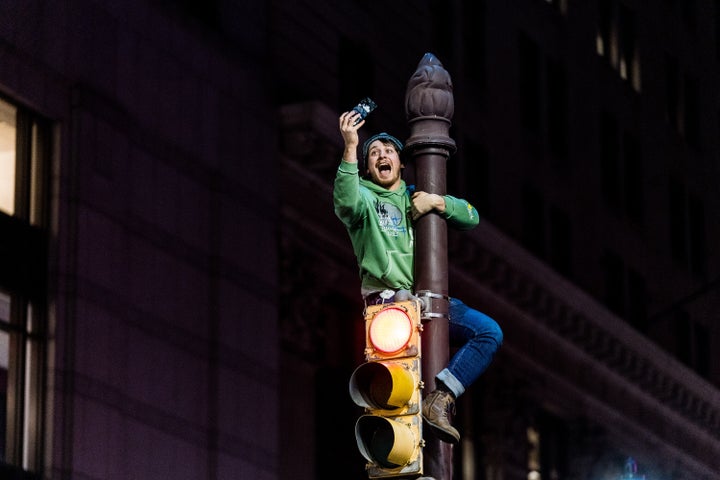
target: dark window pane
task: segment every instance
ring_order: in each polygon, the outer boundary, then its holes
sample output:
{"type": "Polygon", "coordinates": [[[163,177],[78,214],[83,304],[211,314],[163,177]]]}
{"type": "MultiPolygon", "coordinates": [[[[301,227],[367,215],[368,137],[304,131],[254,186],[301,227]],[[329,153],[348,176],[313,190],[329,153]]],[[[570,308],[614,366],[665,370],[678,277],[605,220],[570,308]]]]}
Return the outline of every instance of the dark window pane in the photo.
{"type": "Polygon", "coordinates": [[[540,96],[540,75],[539,54],[537,44],[525,34],[521,33],[519,37],[519,76],[521,112],[521,117],[522,125],[527,128],[535,131],[539,130],[540,124],[541,97],[540,96]]]}
{"type": "Polygon", "coordinates": [[[666,53],[665,58],[666,105],[666,113],[668,121],[673,128],[678,132],[680,123],[679,118],[679,94],[680,90],[679,81],[679,67],[676,59],[666,53]]]}
{"type": "Polygon", "coordinates": [[[603,195],[609,207],[618,213],[620,206],[620,193],[621,191],[619,169],[619,148],[618,129],[616,121],[610,113],[603,112],[600,121],[600,150],[601,172],[601,180],[603,195]]]}
{"type": "Polygon", "coordinates": [[[687,224],[685,208],[685,191],[683,186],[677,181],[671,180],[669,187],[669,213],[670,243],[672,256],[677,261],[685,263],[687,259],[687,249],[686,234],[687,224]]]}
{"type": "Polygon", "coordinates": [[[706,265],[707,261],[706,257],[705,222],[704,214],[705,210],[702,200],[695,196],[690,196],[688,203],[688,217],[690,245],[690,268],[692,272],[698,275],[704,275],[706,271],[706,265]]]}
{"type": "Polygon", "coordinates": [[[545,258],[545,230],[544,209],[543,200],[540,194],[530,186],[526,186],[523,192],[523,240],[526,247],[540,258],[545,258]]]}
{"type": "Polygon", "coordinates": [[[556,208],[552,208],[550,212],[550,262],[557,271],[569,277],[571,272],[572,249],[571,228],[570,221],[565,213],[556,208]]]}
{"type": "Polygon", "coordinates": [[[645,279],[638,273],[633,270],[628,270],[628,279],[627,302],[628,306],[627,319],[637,330],[644,332],[647,327],[647,310],[646,287],[645,279]]]}
{"type": "Polygon", "coordinates": [[[639,222],[643,221],[643,174],[640,144],[633,135],[627,134],[624,137],[624,182],[625,206],[628,217],[634,221],[639,222]]]}
{"type": "Polygon", "coordinates": [[[624,284],[623,263],[621,258],[613,252],[607,251],[604,256],[605,286],[605,302],[608,307],[619,316],[624,316],[624,284]]]}
{"type": "Polygon", "coordinates": [[[474,80],[473,88],[480,88],[484,87],[485,81],[485,66],[486,58],[485,53],[486,43],[485,36],[486,32],[485,15],[485,0],[464,0],[462,17],[463,21],[463,47],[465,50],[464,66],[466,75],[474,80]]]}
{"type": "Polygon", "coordinates": [[[548,107],[548,137],[550,151],[561,160],[564,160],[567,155],[567,147],[568,129],[567,120],[568,116],[567,112],[568,106],[566,73],[564,65],[561,62],[553,60],[548,60],[547,65],[548,107]]]}

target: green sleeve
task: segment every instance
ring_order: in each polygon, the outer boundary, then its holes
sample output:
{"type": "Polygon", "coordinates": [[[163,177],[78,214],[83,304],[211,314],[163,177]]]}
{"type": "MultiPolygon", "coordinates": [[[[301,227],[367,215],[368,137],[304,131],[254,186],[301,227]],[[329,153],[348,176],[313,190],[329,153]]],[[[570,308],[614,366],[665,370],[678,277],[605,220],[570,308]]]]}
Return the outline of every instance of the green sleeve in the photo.
{"type": "Polygon", "coordinates": [[[358,163],[350,163],[342,160],[338,168],[334,184],[333,194],[334,210],[339,219],[348,227],[354,224],[363,217],[364,211],[360,191],[358,163]]]}
{"type": "Polygon", "coordinates": [[[446,207],[443,216],[453,228],[461,230],[468,230],[473,228],[479,224],[479,215],[476,209],[468,202],[466,200],[457,198],[449,195],[444,196],[446,207]]]}

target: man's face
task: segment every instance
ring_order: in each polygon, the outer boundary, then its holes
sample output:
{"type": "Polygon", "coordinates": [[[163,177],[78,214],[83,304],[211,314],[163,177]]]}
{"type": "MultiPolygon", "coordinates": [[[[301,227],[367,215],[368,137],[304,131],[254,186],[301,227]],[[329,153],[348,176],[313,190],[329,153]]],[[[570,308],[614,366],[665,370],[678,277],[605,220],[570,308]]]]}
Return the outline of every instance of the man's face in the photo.
{"type": "Polygon", "coordinates": [[[384,143],[380,140],[376,140],[369,145],[367,163],[368,167],[368,173],[373,183],[381,186],[389,190],[395,190],[400,186],[402,165],[399,154],[392,142],[384,143]]]}

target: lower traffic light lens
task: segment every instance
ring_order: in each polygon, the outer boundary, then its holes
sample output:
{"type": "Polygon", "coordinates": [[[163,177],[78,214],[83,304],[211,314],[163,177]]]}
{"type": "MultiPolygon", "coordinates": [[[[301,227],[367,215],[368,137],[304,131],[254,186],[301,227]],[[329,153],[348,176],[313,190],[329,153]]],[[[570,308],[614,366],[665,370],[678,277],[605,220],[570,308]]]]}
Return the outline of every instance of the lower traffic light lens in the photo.
{"type": "Polygon", "coordinates": [[[372,453],[372,455],[378,462],[382,466],[388,468],[396,467],[397,465],[389,461],[390,454],[393,448],[394,436],[392,429],[387,426],[382,426],[371,433],[372,437],[370,440],[369,449],[372,453]]]}
{"type": "Polygon", "coordinates": [[[369,461],[374,462],[385,468],[394,468],[407,465],[413,457],[418,446],[419,442],[414,436],[408,425],[388,418],[372,415],[366,415],[359,418],[356,427],[356,437],[360,451],[369,461]]]}

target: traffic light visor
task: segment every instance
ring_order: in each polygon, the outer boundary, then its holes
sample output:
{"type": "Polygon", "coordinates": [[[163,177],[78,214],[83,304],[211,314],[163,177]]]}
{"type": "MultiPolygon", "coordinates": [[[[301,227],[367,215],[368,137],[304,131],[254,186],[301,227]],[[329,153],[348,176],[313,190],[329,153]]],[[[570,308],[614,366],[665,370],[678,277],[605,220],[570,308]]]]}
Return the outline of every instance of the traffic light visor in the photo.
{"type": "Polygon", "coordinates": [[[405,310],[396,307],[392,307],[381,310],[372,318],[368,332],[369,339],[373,347],[378,351],[387,355],[391,355],[402,351],[408,344],[412,338],[413,330],[413,326],[412,321],[405,310]]]}
{"type": "Polygon", "coordinates": [[[384,362],[372,362],[359,366],[352,375],[350,383],[350,394],[354,402],[358,405],[366,408],[391,410],[407,406],[417,388],[417,382],[413,374],[404,363],[384,362]]]}
{"type": "Polygon", "coordinates": [[[364,415],[358,419],[355,430],[357,443],[360,451],[366,459],[385,468],[392,468],[403,467],[416,457],[416,451],[419,447],[419,439],[416,439],[411,426],[388,418],[374,415],[364,415]]]}

